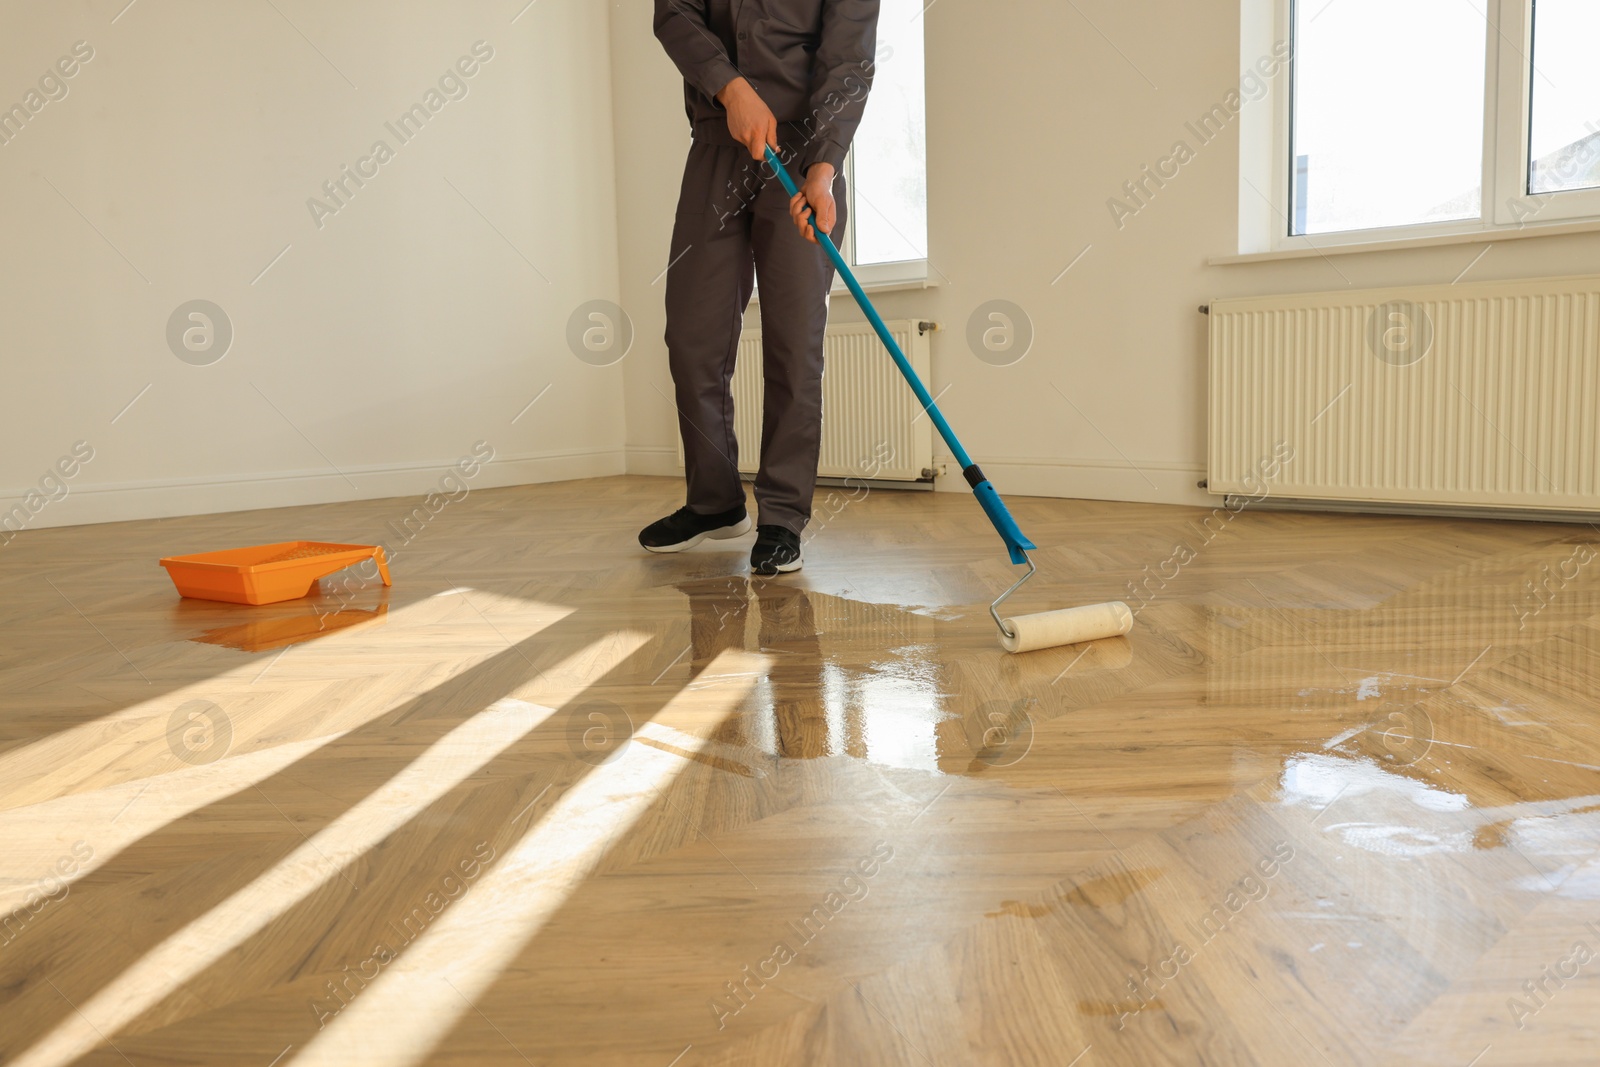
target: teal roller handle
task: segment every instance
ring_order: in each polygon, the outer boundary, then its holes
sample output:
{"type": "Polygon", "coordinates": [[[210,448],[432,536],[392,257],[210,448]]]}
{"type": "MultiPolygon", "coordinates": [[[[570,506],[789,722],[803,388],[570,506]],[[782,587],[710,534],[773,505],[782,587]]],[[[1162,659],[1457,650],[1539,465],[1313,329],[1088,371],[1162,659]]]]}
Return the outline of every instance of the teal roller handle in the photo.
{"type": "MultiPolygon", "coordinates": [[[[1022,532],[996,490],[966,452],[928,390],[918,376],[829,236],[815,227],[815,215],[812,211],[810,218],[818,243],[824,250],[959,464],[979,503],[1006,545],[1013,565],[1027,562],[1025,550],[1037,548],[1022,532]]],[[[766,159],[791,198],[799,193],[799,189],[771,146],[766,146],[766,159]]]]}

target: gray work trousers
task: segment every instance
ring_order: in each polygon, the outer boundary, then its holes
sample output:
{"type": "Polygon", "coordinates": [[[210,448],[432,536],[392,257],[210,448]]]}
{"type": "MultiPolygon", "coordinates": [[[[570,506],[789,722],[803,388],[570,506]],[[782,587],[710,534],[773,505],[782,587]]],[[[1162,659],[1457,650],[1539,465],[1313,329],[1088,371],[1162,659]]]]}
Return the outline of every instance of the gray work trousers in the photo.
{"type": "MultiPolygon", "coordinates": [[[[754,485],[759,524],[782,525],[799,534],[810,519],[820,445],[824,332],[833,268],[823,249],[802,238],[789,216],[788,197],[779,181],[740,144],[709,143],[697,135],[688,154],[672,237],[666,287],[666,341],[685,456],[688,507],[700,514],[714,514],[743,506],[745,498],[739,478],[731,383],[744,313],[759,277],[765,389],[759,471],[754,485]]],[[[839,213],[834,233],[843,234],[846,217],[845,183],[842,174],[833,183],[839,213]]]]}

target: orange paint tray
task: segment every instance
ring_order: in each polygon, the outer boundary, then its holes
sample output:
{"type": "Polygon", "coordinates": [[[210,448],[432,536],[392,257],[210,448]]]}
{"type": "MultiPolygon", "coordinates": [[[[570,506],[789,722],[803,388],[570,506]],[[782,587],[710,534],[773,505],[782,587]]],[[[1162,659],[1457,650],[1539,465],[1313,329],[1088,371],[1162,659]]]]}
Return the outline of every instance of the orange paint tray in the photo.
{"type": "Polygon", "coordinates": [[[391,584],[383,548],[376,546],[300,541],[292,541],[164,558],[160,560],[182,597],[256,605],[279,602],[306,596],[319,579],[369,558],[375,560],[384,586],[391,584]]]}

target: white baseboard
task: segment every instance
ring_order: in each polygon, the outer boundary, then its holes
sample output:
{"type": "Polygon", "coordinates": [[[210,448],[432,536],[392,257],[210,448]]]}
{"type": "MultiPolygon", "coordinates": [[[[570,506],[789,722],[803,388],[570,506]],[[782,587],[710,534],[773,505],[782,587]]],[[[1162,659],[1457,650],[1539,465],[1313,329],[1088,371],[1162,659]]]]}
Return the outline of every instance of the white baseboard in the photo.
{"type": "Polygon", "coordinates": [[[626,453],[626,473],[641,475],[682,477],[683,470],[679,463],[676,446],[628,446],[626,453]]]}
{"type": "MultiPolygon", "coordinates": [[[[1075,499],[1092,499],[1214,507],[1220,499],[1199,488],[1197,483],[1205,478],[1205,467],[1186,463],[1138,461],[1136,469],[1125,463],[1094,459],[1004,457],[978,460],[985,473],[1003,494],[1075,499]]],[[[628,446],[626,468],[629,474],[682,477],[675,446],[628,446]]],[[[963,492],[970,491],[952,456],[935,454],[935,465],[944,464],[947,474],[936,483],[938,491],[963,492]]]]}
{"type": "MultiPolygon", "coordinates": [[[[49,503],[32,516],[25,529],[229,512],[405,496],[420,496],[439,488],[439,479],[458,462],[453,458],[432,464],[386,465],[344,469],[344,475],[326,470],[276,472],[225,479],[198,479],[120,483],[110,485],[70,484],[68,496],[49,503]]],[[[473,489],[611,476],[625,473],[625,454],[621,451],[573,451],[494,458],[468,481],[473,489]]],[[[22,499],[28,489],[6,491],[1,512],[22,499]]]]}
{"type": "MultiPolygon", "coordinates": [[[[1100,460],[996,457],[976,459],[981,469],[1003,495],[1088,499],[1215,507],[1218,499],[1197,486],[1205,477],[1205,467],[1173,462],[1136,461],[1136,468],[1126,463],[1100,460]]],[[[948,474],[937,482],[938,491],[966,492],[970,491],[953,457],[936,455],[935,464],[945,463],[948,474]]]]}

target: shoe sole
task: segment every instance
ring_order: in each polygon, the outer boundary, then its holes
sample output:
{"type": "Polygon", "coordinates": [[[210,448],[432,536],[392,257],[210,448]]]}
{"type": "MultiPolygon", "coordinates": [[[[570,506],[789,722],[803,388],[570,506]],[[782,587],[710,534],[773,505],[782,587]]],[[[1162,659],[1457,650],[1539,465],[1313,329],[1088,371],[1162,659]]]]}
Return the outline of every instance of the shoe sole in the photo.
{"type": "Polygon", "coordinates": [[[778,565],[774,571],[765,571],[752,567],[752,573],[761,576],[773,576],[777,574],[788,573],[792,573],[801,569],[803,565],[803,559],[798,558],[791,562],[778,565]]]}
{"type": "Polygon", "coordinates": [[[694,547],[706,539],[721,540],[734,538],[749,532],[752,527],[752,523],[748,515],[740,522],[734,525],[703,532],[675,545],[653,547],[645,545],[646,550],[654,553],[663,554],[677,553],[694,547]]]}

